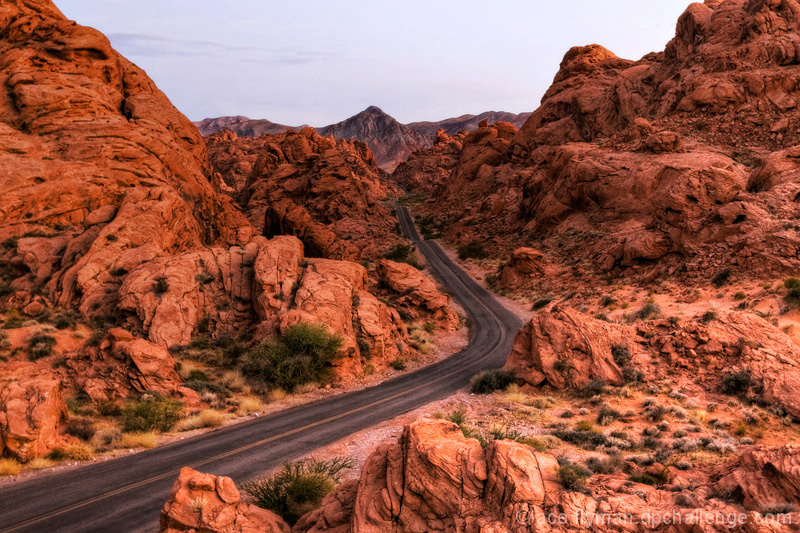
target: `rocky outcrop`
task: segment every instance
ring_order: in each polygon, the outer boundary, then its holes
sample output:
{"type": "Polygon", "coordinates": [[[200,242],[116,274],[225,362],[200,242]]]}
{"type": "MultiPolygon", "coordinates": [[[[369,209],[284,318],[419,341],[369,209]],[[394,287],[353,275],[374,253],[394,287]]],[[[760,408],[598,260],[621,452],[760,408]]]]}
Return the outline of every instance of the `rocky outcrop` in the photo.
{"type": "Polygon", "coordinates": [[[596,379],[619,386],[626,382],[623,369],[614,359],[614,352],[623,349],[628,353],[628,360],[633,359],[632,352],[640,360],[643,350],[633,342],[636,329],[591,318],[575,310],[560,306],[548,311],[540,312],[518,333],[510,356],[505,366],[531,385],[538,386],[546,383],[559,389],[584,387],[589,381],[596,379]]]}
{"type": "Polygon", "coordinates": [[[751,313],[719,310],[711,316],[699,316],[683,321],[651,320],[632,325],[621,325],[590,317],[571,308],[556,306],[536,315],[518,334],[506,367],[529,384],[538,386],[546,383],[559,389],[584,387],[591,380],[602,380],[609,384],[621,385],[633,379],[653,380],[667,378],[676,383],[690,383],[710,390],[723,391],[725,377],[736,372],[746,373],[749,383],[742,390],[727,391],[778,406],[794,418],[800,419],[800,408],[795,392],[800,385],[800,350],[794,342],[766,320],[751,313]]]}
{"type": "Polygon", "coordinates": [[[294,235],[304,242],[306,256],[339,259],[373,258],[398,240],[389,199],[400,192],[387,183],[367,146],[359,141],[338,141],[319,135],[309,127],[297,132],[264,136],[255,139],[239,138],[227,131],[207,139],[212,161],[226,183],[241,190],[241,201],[253,225],[265,236],[294,235]]]}
{"type": "Polygon", "coordinates": [[[536,280],[540,280],[547,275],[551,275],[554,270],[545,257],[541,252],[533,248],[522,247],[515,250],[512,254],[510,260],[501,267],[498,278],[499,285],[508,289],[517,289],[528,286],[536,280]]]}
{"type": "Polygon", "coordinates": [[[420,206],[421,214],[439,219],[446,238],[457,243],[483,242],[494,256],[507,257],[519,247],[533,247],[561,263],[582,262],[569,281],[607,271],[648,281],[664,275],[699,280],[725,265],[758,276],[786,275],[800,268],[798,234],[784,221],[798,217],[797,197],[800,192],[792,154],[800,140],[798,90],[793,68],[797,36],[793,2],[725,0],[691,5],[680,19],[675,37],[663,52],[649,54],[638,61],[622,60],[599,44],[570,49],[542,103],[518,132],[507,137],[487,126],[454,143],[445,141],[413,155],[394,175],[409,190],[429,193],[432,201],[420,206]],[[430,171],[434,186],[422,182],[430,171]]]}
{"type": "Polygon", "coordinates": [[[0,381],[0,455],[12,456],[22,462],[44,455],[61,441],[58,431],[60,425],[67,415],[67,410],[62,393],[61,380],[51,372],[43,371],[25,362],[7,367],[0,381]]]}
{"type": "Polygon", "coordinates": [[[440,292],[433,281],[423,273],[413,266],[388,260],[381,260],[377,269],[379,280],[397,295],[396,303],[414,318],[432,319],[442,328],[449,331],[455,330],[459,325],[459,319],[456,313],[449,307],[450,297],[440,292]]]}
{"type": "Polygon", "coordinates": [[[305,259],[301,240],[290,236],[278,236],[271,239],[257,237],[245,247],[218,248],[182,254],[160,261],[151,262],[129,275],[120,290],[122,295],[120,307],[130,313],[126,323],[130,329],[145,336],[160,349],[189,344],[200,324],[213,336],[236,336],[249,328],[258,329],[260,335],[276,333],[300,322],[323,324],[344,339],[341,358],[334,362],[338,378],[347,379],[363,374],[363,359],[377,358],[370,363],[379,367],[400,356],[408,355],[406,328],[397,311],[380,302],[368,289],[366,269],[357,263],[324,259],[305,259]]]}
{"type": "Polygon", "coordinates": [[[230,478],[201,473],[189,468],[183,468],[161,513],[159,532],[164,533],[196,532],[219,533],[290,533],[290,528],[280,517],[269,511],[241,501],[240,494],[235,484],[230,478]]]}
{"type": "Polygon", "coordinates": [[[445,421],[421,420],[406,426],[399,443],[383,445],[368,459],[357,482],[346,482],[325,498],[321,508],[302,517],[293,528],[293,533],[320,532],[415,532],[462,531],[470,533],[591,530],[605,532],[624,530],[633,532],[664,531],[687,533],[697,530],[698,519],[702,521],[704,531],[789,531],[773,516],[770,520],[757,514],[765,508],[763,501],[772,500],[766,505],[796,501],[797,478],[795,450],[790,447],[761,449],[724,464],[722,482],[734,489],[744,483],[754,492],[758,484],[747,484],[747,472],[770,477],[759,499],[747,500],[749,492],[730,492],[746,497],[737,501],[721,501],[715,474],[694,473],[694,491],[667,485],[660,488],[632,482],[622,476],[594,475],[583,493],[565,490],[559,481],[557,460],[549,455],[535,452],[525,445],[510,441],[493,441],[484,451],[476,440],[464,438],[457,426],[445,421]],[[760,464],[767,467],[763,474],[758,469],[760,464]]]}
{"type": "Polygon", "coordinates": [[[760,447],[746,452],[734,460],[717,469],[715,483],[721,493],[735,495],[736,499],[748,510],[760,510],[784,504],[800,501],[800,445],[787,445],[779,447],[760,447]]]}
{"type": "Polygon", "coordinates": [[[0,165],[6,178],[3,209],[0,213],[0,239],[6,239],[5,258],[29,273],[12,280],[12,304],[24,308],[34,288],[44,286],[49,301],[66,306],[78,306],[86,316],[103,316],[113,312],[119,279],[108,273],[114,269],[132,270],[143,262],[212,243],[231,244],[248,239],[253,229],[227,198],[215,192],[209,182],[210,168],[204,142],[191,123],[177,111],[142,71],[115,52],[101,33],[66,20],[50,2],[12,3],[2,6],[0,56],[5,66],[0,80],[9,90],[0,113],[0,165]]]}

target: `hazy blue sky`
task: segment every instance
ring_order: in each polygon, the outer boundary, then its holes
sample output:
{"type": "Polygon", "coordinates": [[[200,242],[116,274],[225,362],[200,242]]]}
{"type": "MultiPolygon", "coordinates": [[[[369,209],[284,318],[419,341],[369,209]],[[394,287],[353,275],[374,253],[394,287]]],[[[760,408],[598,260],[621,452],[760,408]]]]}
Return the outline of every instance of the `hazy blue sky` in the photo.
{"type": "Polygon", "coordinates": [[[442,0],[381,2],[373,0],[229,0],[54,0],[68,18],[104,31],[118,51],[147,71],[178,108],[194,120],[223,115],[245,115],[293,125],[308,124],[320,126],[342,120],[374,104],[403,122],[438,119],[489,110],[534,111],[552,79],[565,52],[573,45],[602,44],[621,57],[636,59],[651,51],[661,51],[674,34],[677,18],[689,4],[688,0],[565,0],[549,1],[525,0],[442,0]]]}

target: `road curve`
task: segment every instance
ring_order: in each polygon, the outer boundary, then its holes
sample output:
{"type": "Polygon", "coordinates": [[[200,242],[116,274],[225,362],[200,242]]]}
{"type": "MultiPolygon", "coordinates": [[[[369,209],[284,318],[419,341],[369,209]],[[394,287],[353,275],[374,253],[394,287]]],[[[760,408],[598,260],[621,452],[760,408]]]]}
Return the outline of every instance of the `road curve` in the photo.
{"type": "Polygon", "coordinates": [[[243,481],[255,471],[265,470],[431,402],[445,398],[468,384],[470,377],[480,370],[499,367],[504,363],[521,322],[449,259],[437,243],[421,239],[405,207],[397,207],[398,216],[403,231],[425,256],[433,273],[464,309],[470,319],[470,341],[468,347],[447,359],[369,388],[335,396],[275,413],[140,453],[67,471],[45,474],[30,480],[8,485],[0,489],[0,532],[132,532],[157,530],[159,513],[181,468],[186,466],[243,481]]]}

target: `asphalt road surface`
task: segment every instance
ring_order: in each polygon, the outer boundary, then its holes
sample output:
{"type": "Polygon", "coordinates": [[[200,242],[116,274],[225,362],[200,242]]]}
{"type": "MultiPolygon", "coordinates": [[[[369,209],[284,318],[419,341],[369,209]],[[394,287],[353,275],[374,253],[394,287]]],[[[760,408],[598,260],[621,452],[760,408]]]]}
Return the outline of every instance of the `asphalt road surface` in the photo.
{"type": "Polygon", "coordinates": [[[0,532],[157,532],[159,513],[181,468],[187,466],[218,475],[230,476],[239,483],[252,476],[253,472],[264,471],[406,412],[451,395],[468,384],[471,377],[478,371],[501,366],[509,354],[514,335],[522,323],[462,270],[452,263],[437,243],[421,239],[406,209],[398,206],[398,216],[404,232],[425,256],[431,269],[447,290],[463,307],[469,318],[470,336],[468,347],[447,359],[366,389],[339,395],[296,407],[122,458],[55,473],[8,485],[0,489],[0,532]]]}

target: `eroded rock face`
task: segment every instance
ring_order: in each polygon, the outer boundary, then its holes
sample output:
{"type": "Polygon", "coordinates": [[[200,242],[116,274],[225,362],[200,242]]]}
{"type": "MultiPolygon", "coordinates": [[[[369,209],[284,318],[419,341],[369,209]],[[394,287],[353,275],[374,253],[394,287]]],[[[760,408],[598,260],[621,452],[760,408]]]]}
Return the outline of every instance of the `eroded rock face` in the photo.
{"type": "Polygon", "coordinates": [[[664,320],[654,320],[632,325],[615,324],[590,317],[573,309],[561,306],[538,313],[518,334],[506,367],[530,384],[536,386],[546,383],[559,389],[584,387],[591,380],[602,380],[609,384],[620,385],[639,376],[649,379],[662,379],[667,377],[676,382],[691,383],[713,390],[721,390],[724,377],[732,372],[747,372],[751,379],[750,388],[739,392],[781,407],[794,418],[800,419],[800,412],[796,392],[800,384],[800,350],[794,342],[769,322],[751,313],[719,310],[711,320],[699,316],[674,324],[664,320]]]}
{"type": "Polygon", "coordinates": [[[449,307],[450,297],[440,292],[433,281],[427,275],[410,265],[387,260],[381,260],[377,269],[379,280],[391,289],[391,291],[398,295],[397,303],[405,308],[412,317],[432,318],[441,327],[449,331],[455,330],[459,324],[459,319],[456,313],[449,307]]]}
{"type": "Polygon", "coordinates": [[[623,385],[625,381],[622,368],[614,360],[613,350],[622,348],[636,354],[643,352],[632,341],[636,331],[632,328],[591,318],[572,309],[560,307],[539,313],[518,333],[506,367],[512,370],[529,384],[538,386],[547,383],[557,388],[580,388],[593,379],[599,379],[613,385],[623,385]]]}
{"type": "Polygon", "coordinates": [[[50,301],[66,306],[79,306],[85,315],[98,316],[113,313],[119,279],[109,274],[110,269],[132,269],[140,264],[179,251],[214,243],[232,244],[248,239],[253,229],[227,198],[217,193],[209,183],[210,168],[204,143],[192,124],[177,111],[142,71],[115,52],[101,33],[66,20],[50,2],[4,3],[0,17],[3,34],[0,53],[4,67],[1,79],[9,94],[0,112],[0,166],[3,178],[4,203],[0,218],[0,238],[22,237],[12,249],[4,250],[8,260],[23,265],[31,272],[13,283],[15,304],[22,308],[30,298],[30,284],[45,284],[50,301]]]}
{"type": "Polygon", "coordinates": [[[779,523],[762,521],[757,514],[760,504],[770,498],[772,503],[795,501],[797,485],[796,450],[791,447],[758,449],[719,467],[720,474],[695,473],[693,480],[696,486],[692,491],[675,486],[654,487],[628,481],[624,476],[593,475],[585,493],[564,490],[557,476],[558,463],[554,457],[533,451],[525,445],[510,441],[493,441],[484,451],[474,439],[465,439],[456,425],[444,421],[420,420],[407,426],[398,444],[381,445],[365,464],[359,482],[347,481],[324,500],[321,508],[302,517],[293,529],[293,533],[318,532],[355,533],[392,531],[396,533],[461,531],[469,533],[550,531],[561,532],[583,529],[605,532],[624,530],[634,532],[656,531],[687,532],[697,531],[697,518],[704,524],[702,531],[720,532],[739,527],[743,531],[757,531],[759,523],[764,531],[787,531],[779,523]],[[744,486],[744,501],[729,502],[718,499],[718,481],[732,488],[744,486]],[[719,519],[720,513],[725,516],[746,517],[746,524],[731,525],[719,519]],[[770,478],[757,497],[759,476],[770,478]],[[757,482],[748,482],[748,473],[754,473],[757,482]]]}
{"type": "Polygon", "coordinates": [[[719,468],[716,474],[718,478],[716,484],[723,493],[734,494],[743,506],[748,509],[764,509],[776,504],[796,502],[800,500],[800,445],[787,445],[780,447],[760,447],[746,452],[736,459],[719,468]]]}
{"type": "Polygon", "coordinates": [[[241,201],[251,222],[264,236],[293,235],[303,240],[306,256],[353,260],[363,257],[373,257],[400,238],[395,230],[389,197],[399,195],[399,191],[387,183],[365,143],[323,137],[310,128],[255,138],[239,138],[230,132],[219,133],[207,138],[212,161],[227,183],[241,191],[241,201]]]}
{"type": "Polygon", "coordinates": [[[43,371],[30,364],[22,363],[6,369],[0,383],[0,455],[12,456],[22,462],[44,455],[61,441],[58,434],[59,424],[67,417],[67,409],[62,396],[62,387],[60,379],[51,372],[43,371]]]}
{"type": "Polygon", "coordinates": [[[194,532],[201,531],[212,533],[290,533],[290,528],[281,518],[269,511],[240,501],[240,494],[231,478],[201,473],[189,468],[183,468],[173,487],[170,497],[161,512],[159,532],[164,533],[194,532]]]}
{"type": "Polygon", "coordinates": [[[728,0],[691,5],[679,20],[676,35],[664,52],[649,54],[637,62],[620,59],[599,44],[570,49],[542,103],[517,134],[490,124],[456,141],[443,136],[433,148],[416,152],[393,176],[409,190],[427,192],[433,200],[421,206],[423,214],[441,219],[445,237],[460,244],[480,241],[496,257],[508,257],[519,247],[532,247],[563,263],[581,262],[572,277],[607,272],[643,279],[675,274],[684,279],[701,279],[725,264],[753,275],[784,275],[800,269],[798,234],[785,220],[798,217],[798,174],[793,155],[800,140],[795,44],[798,40],[794,2],[728,0]]]}

